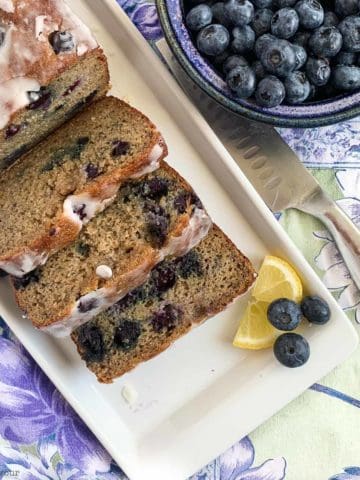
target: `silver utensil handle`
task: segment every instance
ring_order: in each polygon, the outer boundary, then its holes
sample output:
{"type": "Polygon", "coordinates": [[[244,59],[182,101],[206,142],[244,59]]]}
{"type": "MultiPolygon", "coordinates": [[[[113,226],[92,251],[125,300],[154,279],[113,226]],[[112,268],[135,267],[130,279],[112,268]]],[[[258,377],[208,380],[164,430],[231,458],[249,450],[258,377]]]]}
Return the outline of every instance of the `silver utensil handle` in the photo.
{"type": "Polygon", "coordinates": [[[310,200],[298,208],[317,217],[324,223],[332,235],[338,247],[347,267],[356,286],[360,289],[360,231],[340,207],[322,191],[318,191],[310,200]]]}

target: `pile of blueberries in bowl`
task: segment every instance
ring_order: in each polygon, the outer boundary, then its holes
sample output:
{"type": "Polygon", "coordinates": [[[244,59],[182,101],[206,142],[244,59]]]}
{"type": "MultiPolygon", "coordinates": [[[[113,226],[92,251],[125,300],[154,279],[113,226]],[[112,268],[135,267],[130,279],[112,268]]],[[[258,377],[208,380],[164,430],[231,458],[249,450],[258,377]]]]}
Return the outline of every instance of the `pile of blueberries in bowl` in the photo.
{"type": "Polygon", "coordinates": [[[190,32],[197,48],[223,77],[231,91],[239,98],[244,99],[252,98],[256,104],[262,107],[272,108],[282,104],[295,105],[333,97],[344,92],[353,92],[360,89],[360,0],[233,0],[219,1],[215,3],[211,0],[189,0],[185,7],[185,23],[190,32]]]}
{"type": "Polygon", "coordinates": [[[191,80],[214,100],[227,109],[246,118],[278,126],[307,128],[333,124],[360,115],[360,0],[156,0],[160,20],[165,38],[176,59],[191,80]]]}

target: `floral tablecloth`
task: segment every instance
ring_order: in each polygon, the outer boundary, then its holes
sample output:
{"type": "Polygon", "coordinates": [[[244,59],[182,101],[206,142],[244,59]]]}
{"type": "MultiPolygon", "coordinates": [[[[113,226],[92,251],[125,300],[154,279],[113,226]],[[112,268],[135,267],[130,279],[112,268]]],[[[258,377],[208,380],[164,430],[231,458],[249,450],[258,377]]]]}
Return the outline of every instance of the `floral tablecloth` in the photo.
{"type": "MultiPolygon", "coordinates": [[[[243,439],[193,476],[192,480],[360,480],[360,348],[348,361],[312,387],[300,397],[247,437],[243,439]]],[[[0,479],[12,477],[27,480],[120,480],[126,477],[12,334],[4,321],[0,320],[0,479]]],[[[282,130],[281,134],[329,193],[360,227],[360,118],[337,126],[308,130],[282,130]]],[[[289,211],[280,216],[280,221],[360,331],[360,293],[353,283],[331,237],[317,221],[296,211],[289,211]]],[[[154,4],[141,0],[119,0],[121,5],[149,42],[157,41],[161,35],[154,4]]]]}

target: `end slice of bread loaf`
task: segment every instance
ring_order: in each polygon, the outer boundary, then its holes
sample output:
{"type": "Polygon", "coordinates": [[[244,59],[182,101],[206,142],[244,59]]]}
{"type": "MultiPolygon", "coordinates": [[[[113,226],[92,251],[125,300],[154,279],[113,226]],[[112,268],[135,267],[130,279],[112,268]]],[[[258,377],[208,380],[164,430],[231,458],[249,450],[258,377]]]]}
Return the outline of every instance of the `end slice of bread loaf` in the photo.
{"type": "Polygon", "coordinates": [[[142,286],[134,290],[113,306],[73,332],[72,337],[81,356],[89,368],[97,377],[100,382],[109,383],[141,363],[159,354],[178,338],[203,321],[221,311],[231,302],[249,289],[255,278],[255,272],[250,262],[215,224],[207,236],[192,250],[184,256],[165,260],[153,269],[149,278],[142,286]]]}
{"type": "Polygon", "coordinates": [[[211,221],[198,198],[190,187],[180,176],[164,162],[159,169],[138,179],[131,180],[121,186],[112,204],[84,227],[75,243],[64,248],[49,258],[46,264],[21,278],[13,278],[17,301],[36,327],[57,336],[69,335],[72,330],[118,301],[130,291],[143,283],[154,266],[170,255],[183,255],[197,244],[207,233],[211,225],[211,221]]]}
{"type": "Polygon", "coordinates": [[[134,178],[157,168],[161,159],[167,154],[167,148],[160,134],[150,120],[141,113],[127,104],[113,97],[106,97],[92,105],[46,139],[0,176],[0,268],[15,276],[22,276],[44,263],[51,254],[74,241],[85,224],[115,199],[119,187],[127,178],[134,178]]]}

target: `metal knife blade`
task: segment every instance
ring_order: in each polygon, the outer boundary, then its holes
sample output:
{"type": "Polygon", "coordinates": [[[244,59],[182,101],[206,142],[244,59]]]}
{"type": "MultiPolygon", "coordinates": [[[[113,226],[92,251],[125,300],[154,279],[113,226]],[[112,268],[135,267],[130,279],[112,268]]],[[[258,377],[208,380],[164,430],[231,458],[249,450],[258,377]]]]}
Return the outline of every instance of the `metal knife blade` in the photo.
{"type": "Polygon", "coordinates": [[[360,231],[351,220],[323,190],[319,184],[301,163],[295,154],[282,139],[275,129],[269,126],[250,121],[230,112],[219,105],[192,82],[179,65],[173,56],[165,40],[161,39],[156,45],[160,53],[180,84],[213,129],[234,159],[268,206],[274,213],[292,207],[313,215],[320,219],[330,231],[340,251],[356,285],[360,290],[360,231]]]}
{"type": "Polygon", "coordinates": [[[287,145],[273,127],[250,121],[230,112],[218,104],[193,83],[176,62],[164,39],[157,43],[158,48],[179,82],[204,116],[208,122],[270,209],[276,212],[292,207],[299,208],[322,189],[319,184],[301,163],[296,155],[287,145]]]}

